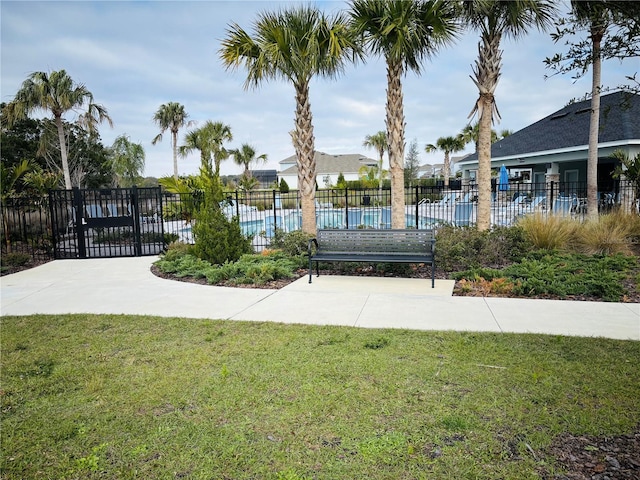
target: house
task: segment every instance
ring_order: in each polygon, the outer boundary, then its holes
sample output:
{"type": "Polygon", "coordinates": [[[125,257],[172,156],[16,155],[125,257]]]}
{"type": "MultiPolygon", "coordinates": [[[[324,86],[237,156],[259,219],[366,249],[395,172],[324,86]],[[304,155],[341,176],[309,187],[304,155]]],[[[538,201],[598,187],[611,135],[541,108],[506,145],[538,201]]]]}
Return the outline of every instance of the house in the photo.
{"type": "MultiPolygon", "coordinates": [[[[418,178],[423,179],[434,178],[438,178],[443,175],[444,163],[439,163],[437,164],[425,164],[419,167],[418,172],[418,178]]],[[[460,156],[454,156],[450,157],[450,172],[452,176],[453,176],[456,165],[462,160],[467,158],[470,155],[468,154],[460,156]]]]}
{"type": "MultiPolygon", "coordinates": [[[[528,126],[493,144],[491,148],[491,167],[496,170],[505,165],[512,180],[537,183],[560,182],[572,183],[577,182],[584,183],[587,179],[588,144],[591,106],[591,100],[570,104],[533,124],[528,126]]],[[[610,156],[618,148],[631,157],[640,153],[640,95],[623,92],[618,92],[601,96],[599,141],[598,148],[598,191],[611,191],[614,183],[611,175],[617,163],[610,156]]],[[[457,163],[465,183],[475,183],[478,165],[478,158],[475,152],[457,163]]]]}
{"type": "MultiPolygon", "coordinates": [[[[369,158],[360,154],[349,154],[335,155],[322,152],[315,152],[316,170],[316,180],[319,188],[324,188],[336,185],[341,172],[347,182],[360,179],[359,171],[362,166],[370,167],[378,164],[377,160],[369,158]]],[[[298,189],[298,168],[296,162],[296,155],[292,155],[279,162],[281,169],[278,175],[280,179],[284,179],[290,189],[298,189]]]]}

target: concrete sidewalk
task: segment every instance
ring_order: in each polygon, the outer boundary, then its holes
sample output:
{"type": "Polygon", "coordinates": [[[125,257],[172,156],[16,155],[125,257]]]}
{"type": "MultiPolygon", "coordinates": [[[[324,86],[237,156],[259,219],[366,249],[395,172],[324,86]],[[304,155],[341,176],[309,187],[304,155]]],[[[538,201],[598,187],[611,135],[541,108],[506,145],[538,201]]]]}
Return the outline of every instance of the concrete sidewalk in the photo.
{"type": "Polygon", "coordinates": [[[421,279],[328,276],[314,277],[312,284],[304,277],[279,290],[267,289],[215,287],[161,279],[150,273],[150,267],[157,257],[127,258],[53,261],[35,268],[0,278],[0,311],[2,315],[58,314],[69,313],[128,314],[323,325],[338,325],[371,328],[402,328],[420,330],[445,330],[497,332],[536,333],[640,340],[640,304],[496,298],[452,297],[453,281],[437,280],[435,289],[431,289],[428,281],[421,279]]]}

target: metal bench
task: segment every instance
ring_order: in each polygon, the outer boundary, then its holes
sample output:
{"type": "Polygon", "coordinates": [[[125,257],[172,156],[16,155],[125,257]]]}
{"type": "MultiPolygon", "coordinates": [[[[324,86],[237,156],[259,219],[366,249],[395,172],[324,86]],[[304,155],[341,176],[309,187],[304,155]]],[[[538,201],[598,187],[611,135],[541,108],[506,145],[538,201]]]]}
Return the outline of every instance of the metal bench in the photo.
{"type": "Polygon", "coordinates": [[[347,230],[333,229],[331,230],[318,230],[316,238],[310,239],[308,245],[309,267],[309,283],[312,283],[313,262],[316,261],[316,273],[319,277],[318,262],[412,263],[425,263],[431,265],[431,273],[432,289],[435,285],[435,231],[426,229],[422,230],[369,229],[357,230],[347,230]]]}

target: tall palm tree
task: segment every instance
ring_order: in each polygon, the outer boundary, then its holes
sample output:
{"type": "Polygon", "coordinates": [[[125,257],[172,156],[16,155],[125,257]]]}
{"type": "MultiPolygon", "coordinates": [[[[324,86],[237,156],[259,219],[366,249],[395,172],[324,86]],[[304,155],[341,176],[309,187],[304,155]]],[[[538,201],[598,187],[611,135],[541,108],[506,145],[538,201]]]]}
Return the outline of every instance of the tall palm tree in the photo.
{"type": "Polygon", "coordinates": [[[378,169],[378,179],[379,199],[383,198],[382,197],[383,169],[383,163],[384,153],[388,151],[388,143],[386,131],[379,131],[373,135],[366,135],[363,145],[365,147],[375,149],[379,156],[378,169]]]}
{"type": "Polygon", "coordinates": [[[221,162],[227,159],[230,155],[229,151],[224,147],[224,143],[232,141],[233,137],[230,126],[225,124],[222,122],[214,122],[210,125],[207,125],[206,135],[211,137],[212,145],[212,153],[215,166],[214,175],[219,178],[220,172],[220,168],[221,162]]]}
{"type": "Polygon", "coordinates": [[[185,137],[184,145],[179,147],[179,154],[183,157],[195,150],[200,151],[201,163],[201,167],[212,170],[212,157],[215,163],[215,170],[213,170],[216,177],[219,177],[221,161],[229,157],[229,152],[224,148],[224,143],[233,140],[233,137],[230,126],[220,122],[207,121],[202,127],[188,132],[185,137]]]}
{"type": "Polygon", "coordinates": [[[315,205],[316,165],[312,117],[309,99],[309,84],[314,75],[333,77],[342,72],[348,60],[355,60],[359,54],[358,47],[343,15],[328,16],[312,6],[305,5],[283,9],[276,13],[262,12],[253,26],[252,36],[235,23],[230,25],[220,51],[221,58],[226,67],[234,69],[242,65],[248,70],[244,88],[259,86],[264,80],[282,79],[294,85],[296,103],[294,144],[296,151],[303,220],[302,228],[305,233],[316,233],[315,205]]]}
{"type": "Polygon", "coordinates": [[[459,135],[455,137],[451,136],[438,138],[435,145],[433,144],[427,144],[424,150],[428,153],[439,150],[444,152],[444,163],[443,167],[444,183],[445,188],[449,186],[449,179],[451,170],[450,163],[450,153],[455,153],[464,150],[466,143],[462,135],[459,135]]]}
{"type": "Polygon", "coordinates": [[[386,124],[389,143],[388,151],[391,177],[392,217],[392,228],[405,228],[404,174],[404,150],[405,144],[404,133],[405,121],[403,109],[402,76],[408,69],[420,74],[423,61],[434,54],[441,47],[446,45],[455,39],[459,27],[453,2],[436,0],[432,1],[414,0],[352,0],[350,13],[353,27],[356,33],[362,37],[365,45],[372,54],[385,57],[387,68],[387,81],[386,124]]]}
{"type": "Polygon", "coordinates": [[[25,118],[34,111],[44,110],[51,113],[57,129],[63,175],[66,189],[71,189],[72,185],[68,160],[67,143],[67,136],[63,123],[63,116],[70,111],[82,110],[77,119],[78,124],[93,134],[98,124],[106,120],[111,127],[113,123],[104,107],[94,102],[93,94],[82,84],[75,84],[65,70],[49,72],[34,72],[26,79],[12,101],[5,108],[3,114],[10,127],[17,121],[25,118]]]}
{"type": "Polygon", "coordinates": [[[251,177],[250,166],[251,164],[259,161],[263,162],[267,162],[267,154],[262,154],[256,157],[256,151],[254,147],[246,143],[239,148],[230,151],[231,155],[233,155],[235,163],[241,166],[244,166],[244,171],[243,176],[247,178],[251,177]]]}
{"type": "Polygon", "coordinates": [[[179,128],[188,127],[192,125],[193,121],[187,121],[188,114],[185,110],[184,106],[176,102],[169,102],[166,104],[162,104],[155,113],[153,119],[155,123],[159,126],[161,131],[152,141],[153,145],[162,140],[162,136],[165,131],[169,130],[172,136],[171,139],[172,143],[174,178],[178,179],[178,164],[177,160],[178,154],[178,148],[177,144],[179,128]]]}
{"type": "Polygon", "coordinates": [[[491,125],[500,118],[494,96],[501,72],[502,52],[499,47],[503,36],[517,38],[525,34],[530,27],[544,29],[551,25],[556,9],[554,2],[545,0],[495,1],[482,0],[462,1],[463,16],[471,27],[480,32],[478,59],[474,63],[472,79],[479,90],[479,97],[470,115],[472,118],[477,112],[479,119],[479,126],[477,146],[478,156],[478,207],[477,226],[479,230],[487,230],[490,226],[491,182],[491,125]]]}

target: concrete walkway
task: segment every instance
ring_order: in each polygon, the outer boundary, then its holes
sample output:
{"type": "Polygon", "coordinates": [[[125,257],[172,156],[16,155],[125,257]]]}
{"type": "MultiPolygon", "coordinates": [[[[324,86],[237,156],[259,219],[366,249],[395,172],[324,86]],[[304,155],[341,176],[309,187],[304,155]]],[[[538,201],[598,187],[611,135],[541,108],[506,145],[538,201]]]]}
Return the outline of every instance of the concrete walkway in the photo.
{"type": "Polygon", "coordinates": [[[519,299],[463,297],[452,297],[453,281],[437,280],[435,289],[431,289],[428,280],[395,278],[326,276],[314,277],[312,284],[304,277],[279,290],[207,286],[161,279],[150,273],[150,266],[158,257],[126,258],[53,261],[35,268],[0,278],[0,311],[2,315],[58,314],[71,313],[128,314],[270,322],[425,330],[537,333],[640,340],[640,304],[519,299]]]}

